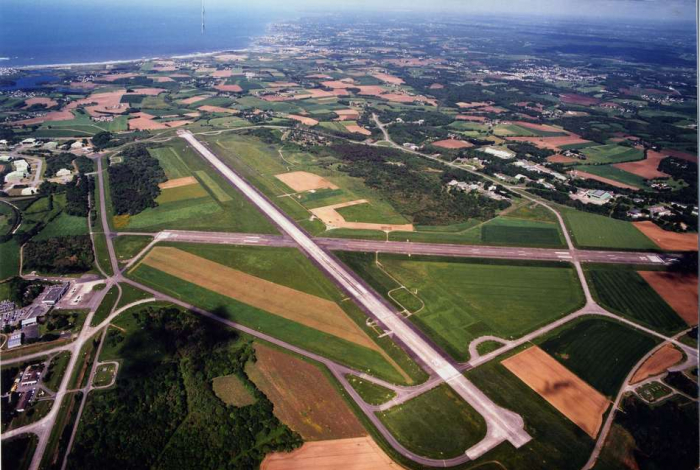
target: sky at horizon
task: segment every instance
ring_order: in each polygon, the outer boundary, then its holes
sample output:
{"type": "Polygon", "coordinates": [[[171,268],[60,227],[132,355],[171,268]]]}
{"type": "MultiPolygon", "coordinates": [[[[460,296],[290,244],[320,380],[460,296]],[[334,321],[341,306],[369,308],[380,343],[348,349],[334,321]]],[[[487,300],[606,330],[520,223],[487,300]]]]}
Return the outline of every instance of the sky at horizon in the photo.
{"type": "MultiPolygon", "coordinates": [[[[391,11],[398,12],[458,13],[487,15],[492,14],[607,19],[648,20],[654,22],[695,22],[696,18],[695,0],[432,0],[428,2],[423,0],[323,0],[204,0],[209,9],[273,11],[299,14],[336,11],[353,12],[391,11]]],[[[200,0],[102,0],[99,6],[104,7],[111,3],[118,8],[133,6],[156,8],[173,8],[178,7],[199,8],[200,0]]],[[[41,6],[82,5],[89,7],[95,7],[95,0],[32,0],[33,7],[41,6]]],[[[0,15],[4,6],[23,3],[28,0],[0,0],[0,15]]]]}

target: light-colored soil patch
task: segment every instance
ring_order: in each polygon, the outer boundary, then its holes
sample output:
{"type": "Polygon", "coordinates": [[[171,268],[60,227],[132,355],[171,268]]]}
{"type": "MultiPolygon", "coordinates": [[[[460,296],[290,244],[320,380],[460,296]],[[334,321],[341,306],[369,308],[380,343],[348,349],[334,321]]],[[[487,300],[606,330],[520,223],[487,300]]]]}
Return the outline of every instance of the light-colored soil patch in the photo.
{"type": "MultiPolygon", "coordinates": [[[[346,79],[342,80],[337,80],[325,81],[321,83],[324,87],[336,89],[340,89],[353,88],[358,87],[352,79],[346,79]]],[[[382,87],[376,87],[381,88],[382,87]]]]}
{"type": "Polygon", "coordinates": [[[358,125],[354,125],[353,124],[349,125],[345,125],[346,129],[350,132],[368,136],[372,134],[371,131],[368,130],[358,125]]]}
{"type": "Polygon", "coordinates": [[[233,72],[232,70],[217,70],[212,73],[212,77],[217,78],[228,78],[232,76],[233,72]]]}
{"type": "Polygon", "coordinates": [[[244,60],[248,58],[248,56],[244,54],[236,54],[231,53],[227,54],[221,54],[214,57],[217,61],[224,62],[229,62],[229,61],[233,62],[240,61],[244,60]]]}
{"type": "Polygon", "coordinates": [[[144,264],[209,290],[287,319],[335,336],[376,351],[383,352],[345,313],[336,303],[253,276],[243,272],[172,247],[156,247],[142,260],[144,264]]]}
{"type": "Polygon", "coordinates": [[[565,130],[549,125],[533,123],[521,121],[517,121],[513,123],[525,128],[548,132],[561,132],[568,133],[565,130]]]}
{"type": "Polygon", "coordinates": [[[398,470],[402,468],[387,456],[370,437],[357,438],[304,443],[302,447],[290,453],[273,453],[266,456],[261,466],[261,470],[336,470],[340,469],[349,470],[398,470]]]}
{"type": "Polygon", "coordinates": [[[638,187],[626,184],[607,178],[593,174],[578,170],[576,170],[575,175],[580,178],[602,182],[616,187],[638,191],[638,187]]]}
{"type": "Polygon", "coordinates": [[[25,100],[25,108],[28,108],[34,105],[38,104],[42,104],[49,108],[57,105],[59,103],[51,98],[43,97],[34,97],[25,100]]]}
{"type": "Polygon", "coordinates": [[[241,87],[238,85],[230,85],[222,83],[215,86],[213,87],[217,90],[224,92],[228,92],[239,93],[243,91],[241,87]]]}
{"type": "Polygon", "coordinates": [[[128,78],[132,78],[137,76],[137,74],[133,73],[118,73],[116,74],[108,74],[101,77],[100,76],[100,80],[105,81],[111,82],[122,79],[128,78]]]}
{"type": "Polygon", "coordinates": [[[345,110],[334,110],[334,113],[338,115],[339,116],[339,120],[355,120],[359,118],[359,112],[355,110],[351,109],[347,109],[345,110]]]}
{"type": "Polygon", "coordinates": [[[275,175],[275,177],[294,190],[298,192],[302,192],[319,189],[338,189],[338,186],[334,184],[322,177],[305,171],[297,171],[275,175]]]}
{"type": "Polygon", "coordinates": [[[433,146],[449,149],[458,149],[474,147],[472,146],[474,145],[468,142],[456,139],[447,139],[438,141],[432,143],[433,146]]]}
{"type": "Polygon", "coordinates": [[[659,227],[651,221],[644,221],[642,222],[634,222],[633,225],[660,247],[664,250],[695,251],[698,249],[698,233],[681,233],[666,231],[659,227]]]}
{"type": "Polygon", "coordinates": [[[250,405],[256,402],[256,399],[236,375],[215,377],[212,382],[212,388],[217,397],[227,404],[239,407],[250,405]]]}
{"type": "Polygon", "coordinates": [[[669,272],[638,272],[645,280],[678,314],[689,326],[694,326],[698,324],[698,276],[694,274],[690,274],[669,272]]]}
{"type": "Polygon", "coordinates": [[[314,119],[307,117],[298,115],[290,114],[286,116],[286,117],[300,122],[305,125],[310,126],[314,126],[318,124],[318,121],[314,119]]]}
{"type": "Polygon", "coordinates": [[[153,116],[142,112],[134,114],[135,118],[130,119],[128,122],[128,126],[130,130],[154,130],[165,129],[168,127],[164,124],[153,120],[153,116]]]}
{"type": "Polygon", "coordinates": [[[484,102],[459,102],[457,103],[456,103],[459,108],[464,109],[478,108],[486,106],[488,106],[492,103],[484,102]]]}
{"type": "Polygon", "coordinates": [[[196,103],[200,101],[202,101],[209,98],[211,96],[209,95],[197,95],[181,100],[180,99],[180,103],[185,104],[187,105],[196,103]]]}
{"type": "Polygon", "coordinates": [[[344,218],[336,209],[359,204],[370,203],[366,199],[351,201],[313,209],[310,209],[310,212],[320,219],[329,229],[345,228],[363,230],[398,231],[414,231],[414,226],[411,224],[387,224],[375,223],[353,222],[347,222],[344,218]]]}
{"type": "Polygon", "coordinates": [[[283,422],[302,435],[305,441],[312,441],[349,438],[365,436],[366,432],[356,417],[320,369],[309,363],[291,355],[256,342],[255,347],[257,362],[246,364],[245,373],[270,400],[274,406],[274,414],[283,422]]]}
{"type": "Polygon", "coordinates": [[[613,166],[617,168],[642,177],[648,179],[669,177],[669,175],[657,170],[660,162],[669,155],[667,154],[650,150],[648,149],[646,159],[638,161],[614,164],[613,166]]]}
{"type": "Polygon", "coordinates": [[[593,438],[596,437],[602,423],[603,415],[609,404],[607,398],[574,374],[537,346],[533,346],[501,362],[505,367],[546,400],[560,412],[593,438]]]}
{"type": "Polygon", "coordinates": [[[160,183],[159,186],[162,189],[176,188],[178,187],[190,185],[198,183],[196,179],[192,176],[184,177],[166,181],[167,182],[160,183]]]}
{"type": "Polygon", "coordinates": [[[542,149],[559,150],[559,147],[569,145],[590,143],[588,141],[575,134],[571,134],[566,136],[550,137],[508,137],[506,140],[520,142],[528,142],[542,149]]]}
{"type": "Polygon", "coordinates": [[[680,362],[683,358],[683,354],[671,344],[666,344],[650,356],[635,373],[630,382],[630,384],[636,384],[650,377],[655,376],[664,372],[670,367],[680,362]]]}
{"type": "Polygon", "coordinates": [[[565,155],[556,154],[558,155],[553,155],[549,157],[548,156],[546,160],[549,162],[556,163],[573,163],[578,161],[576,158],[564,156],[565,155]]]}
{"type": "Polygon", "coordinates": [[[208,105],[204,105],[197,108],[198,110],[206,112],[218,113],[222,113],[237,114],[241,112],[236,109],[228,108],[217,106],[208,105]]]}
{"type": "Polygon", "coordinates": [[[172,78],[168,76],[148,76],[146,77],[150,79],[157,83],[162,83],[173,82],[176,81],[172,78]]]}
{"type": "Polygon", "coordinates": [[[75,119],[75,116],[69,111],[51,111],[42,116],[37,117],[19,121],[12,122],[11,125],[20,125],[24,124],[29,125],[40,124],[44,122],[55,121],[66,121],[75,119]]]}
{"type": "Polygon", "coordinates": [[[475,122],[484,122],[488,119],[484,116],[467,115],[461,114],[456,116],[456,119],[459,120],[475,122]]]}
{"type": "Polygon", "coordinates": [[[395,85],[400,85],[404,83],[404,81],[400,78],[389,74],[383,73],[375,73],[377,74],[372,74],[372,76],[386,83],[387,83],[395,85]]]}

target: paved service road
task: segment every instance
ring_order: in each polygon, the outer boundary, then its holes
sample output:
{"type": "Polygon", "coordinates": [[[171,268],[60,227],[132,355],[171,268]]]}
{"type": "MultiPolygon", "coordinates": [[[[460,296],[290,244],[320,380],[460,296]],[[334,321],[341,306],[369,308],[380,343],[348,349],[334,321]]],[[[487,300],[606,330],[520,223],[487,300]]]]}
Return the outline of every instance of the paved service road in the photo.
{"type": "Polygon", "coordinates": [[[477,458],[504,441],[508,441],[517,448],[528,442],[532,437],[525,431],[523,419],[517,414],[499,407],[465,377],[460,373],[458,369],[401,318],[399,314],[391,309],[374,293],[365,288],[362,282],[358,279],[284,215],[271,203],[248,183],[220,160],[188,131],[181,131],[177,133],[184,139],[279,227],[285,233],[314,261],[353,298],[384,325],[385,329],[389,330],[430,369],[443,379],[449,386],[484,417],[487,427],[487,434],[485,438],[467,451],[464,460],[477,458]]]}

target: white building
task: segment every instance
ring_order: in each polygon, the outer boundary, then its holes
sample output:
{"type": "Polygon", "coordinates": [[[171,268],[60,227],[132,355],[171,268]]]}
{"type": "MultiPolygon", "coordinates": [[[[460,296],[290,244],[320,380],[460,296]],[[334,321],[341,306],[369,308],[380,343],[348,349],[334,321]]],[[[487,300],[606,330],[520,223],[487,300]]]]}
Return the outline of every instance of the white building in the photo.
{"type": "Polygon", "coordinates": [[[16,348],[17,347],[21,346],[22,342],[22,334],[20,331],[19,333],[15,333],[11,335],[8,341],[8,349],[16,348]]]}
{"type": "Polygon", "coordinates": [[[19,160],[14,160],[12,163],[14,169],[18,172],[22,172],[26,174],[29,170],[29,164],[26,160],[22,159],[17,159],[19,160]]]}
{"type": "Polygon", "coordinates": [[[490,147],[486,147],[479,149],[479,150],[490,155],[503,159],[509,159],[514,157],[515,153],[509,150],[505,149],[494,148],[489,146],[490,147]]]}

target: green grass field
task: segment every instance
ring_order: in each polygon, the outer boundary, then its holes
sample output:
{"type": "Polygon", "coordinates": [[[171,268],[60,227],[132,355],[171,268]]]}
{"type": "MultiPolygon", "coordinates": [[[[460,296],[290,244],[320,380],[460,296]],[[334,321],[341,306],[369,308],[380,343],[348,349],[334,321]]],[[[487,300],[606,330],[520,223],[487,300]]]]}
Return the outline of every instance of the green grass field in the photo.
{"type": "Polygon", "coordinates": [[[372,204],[364,203],[337,209],[337,212],[341,214],[346,221],[351,222],[383,223],[390,224],[406,224],[410,222],[407,219],[394,211],[393,209],[387,211],[386,205],[377,206],[372,204]]]}
{"type": "Polygon", "coordinates": [[[609,144],[583,148],[581,151],[587,158],[588,163],[602,164],[603,163],[619,163],[629,161],[640,160],[644,158],[644,152],[637,149],[614,144],[609,144]]]}
{"type": "Polygon", "coordinates": [[[498,126],[494,130],[494,135],[503,137],[504,136],[542,137],[550,137],[566,135],[566,132],[562,131],[560,132],[539,130],[514,124],[503,124],[498,126]]]}
{"type": "Polygon", "coordinates": [[[88,234],[88,223],[86,218],[70,215],[63,211],[59,216],[52,220],[33,240],[37,241],[46,240],[50,238],[67,236],[84,235],[88,234]]]}
{"type": "Polygon", "coordinates": [[[632,225],[632,223],[560,206],[559,208],[576,246],[580,248],[593,248],[635,250],[658,250],[657,246],[648,238],[632,225]]]}
{"type": "Polygon", "coordinates": [[[351,386],[355,389],[365,402],[372,405],[380,405],[387,402],[395,397],[397,395],[394,391],[381,386],[358,377],[350,375],[347,379],[351,386]]]}
{"type": "MultiPolygon", "coordinates": [[[[573,269],[566,265],[524,263],[514,264],[493,260],[476,260],[453,258],[394,255],[382,254],[379,259],[385,271],[417,295],[425,304],[424,309],[409,318],[458,361],[468,359],[468,345],[471,339],[490,334],[506,338],[518,337],[574,310],[583,304],[583,295],[573,269]]],[[[337,256],[390,301],[387,291],[400,286],[375,265],[375,254],[339,252],[337,256]]]]}
{"type": "Polygon", "coordinates": [[[49,372],[43,376],[43,384],[49,389],[53,391],[58,391],[59,386],[67,368],[71,353],[67,351],[63,351],[53,357],[49,366],[49,372]]]}
{"type": "Polygon", "coordinates": [[[671,335],[687,328],[687,324],[675,312],[638,273],[632,270],[610,269],[593,269],[586,272],[592,294],[605,308],[618,313],[633,321],[637,322],[662,333],[671,335]]]}
{"type": "Polygon", "coordinates": [[[119,262],[125,262],[133,258],[149,244],[154,239],[149,236],[127,235],[122,235],[113,239],[114,248],[119,262]]]}
{"type": "Polygon", "coordinates": [[[625,171],[610,165],[579,165],[572,168],[606,178],[625,184],[631,185],[640,188],[645,188],[645,179],[637,175],[625,171]]]}
{"type": "Polygon", "coordinates": [[[117,132],[126,131],[128,127],[127,122],[128,120],[126,116],[119,116],[110,122],[98,122],[94,121],[86,114],[73,112],[75,119],[64,121],[49,121],[45,122],[41,125],[40,130],[45,131],[57,131],[70,132],[76,136],[93,135],[102,131],[117,132]]]}
{"type": "Polygon", "coordinates": [[[192,176],[198,179],[201,186],[187,186],[173,189],[173,194],[185,192],[186,194],[171,198],[166,196],[168,190],[164,191],[158,207],[149,208],[134,216],[117,218],[112,222],[116,230],[153,231],[168,229],[199,230],[208,230],[261,233],[277,233],[271,223],[234,188],[183,142],[175,141],[165,147],[152,150],[154,156],[161,162],[167,177],[171,179],[192,176]],[[190,198],[191,187],[198,187],[196,195],[202,197],[190,198]],[[207,175],[202,181],[201,175],[207,175]]]}
{"type": "Polygon", "coordinates": [[[483,438],[486,433],[486,424],[482,417],[453,391],[447,385],[443,384],[399,406],[378,414],[379,417],[400,443],[410,450],[422,456],[439,459],[457,457],[483,438]]]}
{"type": "Polygon", "coordinates": [[[524,418],[527,431],[533,439],[517,450],[510,444],[502,444],[478,459],[469,463],[469,468],[486,468],[495,470],[510,469],[537,470],[580,470],[589,457],[594,444],[592,439],[497,361],[491,361],[465,373],[467,377],[481,390],[498,405],[520,414],[524,418]],[[499,462],[498,466],[488,467],[491,462],[499,462]]]}
{"type": "Polygon", "coordinates": [[[2,280],[18,275],[19,273],[20,247],[16,241],[13,239],[6,242],[0,243],[0,258],[3,262],[0,262],[0,280],[2,280]]]}
{"type": "Polygon", "coordinates": [[[549,335],[539,346],[582,379],[608,397],[613,398],[617,393],[625,378],[637,362],[658,343],[657,339],[610,320],[598,318],[587,318],[562,328],[549,335]]]}
{"type": "Polygon", "coordinates": [[[117,300],[118,294],[118,289],[116,285],[113,285],[110,289],[105,296],[97,309],[94,314],[91,322],[91,326],[97,326],[108,317],[117,300]]]}

